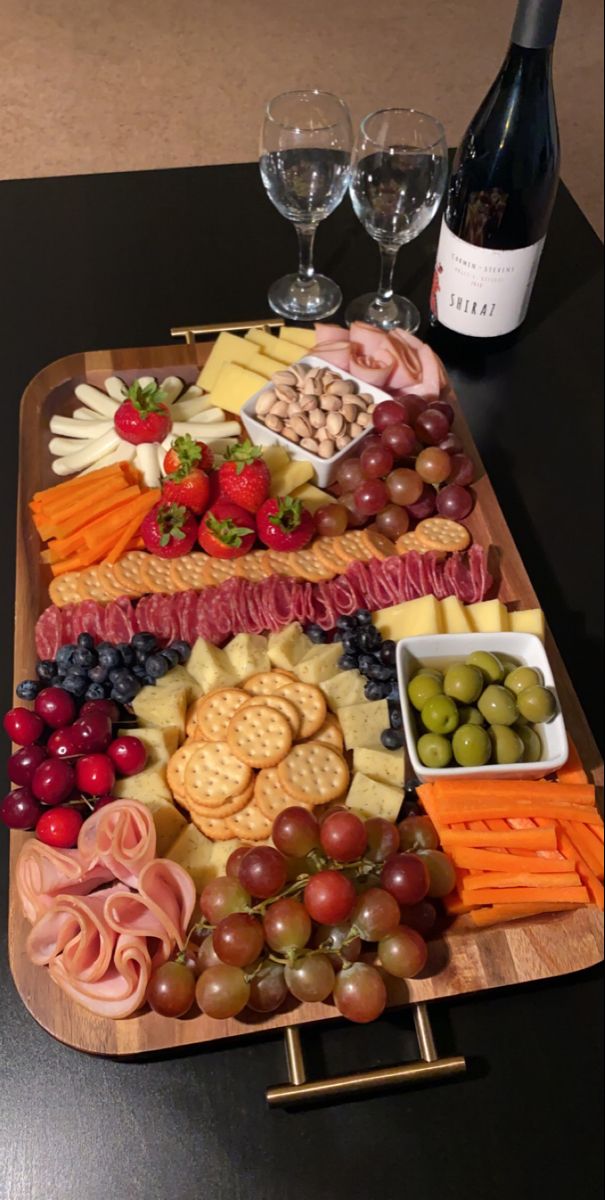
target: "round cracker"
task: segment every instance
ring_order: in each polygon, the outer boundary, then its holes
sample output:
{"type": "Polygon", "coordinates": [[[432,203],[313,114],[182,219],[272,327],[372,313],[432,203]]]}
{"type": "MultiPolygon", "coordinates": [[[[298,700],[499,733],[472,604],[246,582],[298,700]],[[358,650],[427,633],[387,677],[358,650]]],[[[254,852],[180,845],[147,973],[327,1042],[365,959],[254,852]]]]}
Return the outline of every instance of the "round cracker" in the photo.
{"type": "Polygon", "coordinates": [[[186,795],[185,784],[185,771],[192,755],[198,746],[193,742],[185,742],[171,757],[167,766],[167,782],[174,796],[179,802],[184,803],[186,795]]]}
{"type": "Polygon", "coordinates": [[[193,553],[172,560],[170,574],[173,590],[179,591],[198,590],[208,585],[208,579],[206,573],[206,569],[209,557],[202,553],[193,553]]]}
{"type": "Polygon", "coordinates": [[[251,781],[252,774],[249,766],[235,756],[226,742],[197,742],[185,770],[185,793],[192,804],[210,808],[218,807],[223,803],[244,791],[251,781]]]}
{"type": "Polygon", "coordinates": [[[149,553],[141,567],[141,579],[144,591],[170,594],[172,590],[171,581],[171,560],[158,557],[149,553]]]}
{"type": "Polygon", "coordinates": [[[225,841],[232,840],[234,836],[229,824],[230,818],[224,817],[210,817],[192,814],[192,823],[209,839],[213,841],[225,841]]]}
{"type": "Polygon", "coordinates": [[[330,746],[341,753],[344,751],[344,741],[340,725],[336,717],[328,711],[325,721],[319,730],[304,744],[309,744],[309,742],[318,742],[322,744],[330,746]]]}
{"type": "Polygon", "coordinates": [[[249,698],[241,689],[233,688],[226,688],[215,691],[197,701],[196,718],[196,730],[194,736],[199,736],[213,742],[226,741],[230,721],[239,708],[248,702],[249,698]]]}
{"type": "MultiPolygon", "coordinates": [[[[254,800],[264,815],[272,822],[284,809],[293,806],[294,802],[292,798],[285,790],[279,779],[276,768],[269,768],[260,771],[256,777],[254,792],[254,800]]],[[[305,801],[302,807],[310,807],[305,801]]]]}
{"type": "Polygon", "coordinates": [[[187,737],[194,738],[198,730],[197,719],[197,707],[199,702],[198,700],[194,700],[187,709],[185,730],[187,737]]]}
{"type": "Polygon", "coordinates": [[[71,603],[77,603],[81,598],[78,591],[78,584],[81,572],[77,571],[73,572],[66,572],[52,579],[49,585],[49,596],[52,603],[58,607],[61,607],[71,603]]]}
{"type": "Polygon", "coordinates": [[[397,554],[394,542],[374,528],[369,527],[362,531],[363,542],[370,552],[372,557],[382,560],[397,554]]]}
{"type": "Polygon", "coordinates": [[[282,713],[290,725],[293,740],[296,740],[299,734],[302,721],[302,716],[294,703],[283,696],[282,691],[266,695],[254,695],[246,700],[247,706],[266,706],[282,713]]]}
{"type": "Polygon", "coordinates": [[[249,842],[257,842],[266,840],[270,837],[272,829],[272,823],[260,809],[253,799],[243,810],[226,819],[225,823],[230,832],[230,836],[249,842]]]}
{"type": "Polygon", "coordinates": [[[294,703],[301,715],[302,721],[299,737],[304,738],[309,738],[319,730],[325,721],[327,712],[327,705],[325,697],[322,691],[314,685],[295,680],[289,682],[280,689],[281,694],[294,703]]]}
{"type": "Polygon", "coordinates": [[[145,551],[130,551],[117,560],[113,567],[116,585],[122,588],[122,594],[138,596],[143,594],[144,587],[141,574],[142,568],[146,558],[145,551]]]}
{"type": "Polygon", "coordinates": [[[282,785],[295,802],[301,802],[312,806],[326,803],[341,796],[348,786],[349,778],[349,770],[344,759],[337,751],[323,744],[311,742],[296,745],[277,767],[278,777],[282,785]]]}
{"type": "Polygon", "coordinates": [[[432,517],[420,521],[414,531],[416,537],[426,549],[451,552],[465,550],[470,543],[471,537],[467,528],[459,522],[444,517],[432,517]]]}
{"type": "Polygon", "coordinates": [[[227,735],[227,744],[234,755],[249,767],[262,768],[276,765],[290,750],[292,743],[292,732],[289,722],[282,713],[264,705],[254,706],[245,705],[236,712],[229,725],[227,735]]]}
{"type": "Polygon", "coordinates": [[[221,805],[214,807],[183,801],[183,806],[187,808],[191,816],[204,819],[215,818],[222,819],[235,814],[245,807],[253,797],[255,784],[255,780],[253,778],[247,788],[242,792],[228,799],[221,805]]]}
{"type": "Polygon", "coordinates": [[[417,537],[415,531],[411,531],[404,534],[400,535],[395,544],[397,554],[402,555],[412,551],[420,553],[425,553],[427,548],[417,537]]]}
{"type": "Polygon", "coordinates": [[[249,677],[242,685],[245,691],[253,695],[269,695],[278,692],[287,683],[291,682],[295,677],[280,669],[259,672],[249,677]]]}
{"type": "Polygon", "coordinates": [[[114,573],[114,565],[110,563],[100,563],[97,569],[97,578],[100,585],[109,595],[111,599],[116,599],[125,594],[114,573]]]}
{"type": "Polygon", "coordinates": [[[114,597],[107,587],[100,574],[100,566],[93,566],[80,572],[77,588],[79,599],[91,599],[101,603],[106,603],[114,597]]]}

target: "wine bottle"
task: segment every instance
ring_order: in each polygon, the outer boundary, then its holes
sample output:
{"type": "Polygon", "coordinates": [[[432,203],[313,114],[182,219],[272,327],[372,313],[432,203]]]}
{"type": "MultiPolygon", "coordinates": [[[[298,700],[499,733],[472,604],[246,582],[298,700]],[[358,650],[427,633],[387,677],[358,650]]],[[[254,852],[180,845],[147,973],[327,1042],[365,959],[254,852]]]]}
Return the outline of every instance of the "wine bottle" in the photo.
{"type": "Polygon", "coordinates": [[[441,231],[431,295],[431,322],[470,337],[494,337],[510,333],[524,321],[539,263],[558,184],[560,150],[552,80],[553,48],[562,0],[519,0],[509,50],[499,73],[466,132],[455,156],[441,231]]]}

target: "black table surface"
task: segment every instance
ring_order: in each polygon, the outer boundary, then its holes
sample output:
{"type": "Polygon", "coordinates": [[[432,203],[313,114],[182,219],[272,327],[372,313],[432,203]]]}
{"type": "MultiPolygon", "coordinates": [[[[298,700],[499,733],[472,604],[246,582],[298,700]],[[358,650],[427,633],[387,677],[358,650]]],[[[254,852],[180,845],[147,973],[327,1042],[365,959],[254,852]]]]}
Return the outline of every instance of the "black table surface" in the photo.
{"type": "MultiPolygon", "coordinates": [[[[440,1052],[468,1055],[469,1074],[449,1083],[289,1112],[266,1109],[263,1089],[286,1078],[282,1040],[274,1035],[124,1061],[90,1058],[55,1042],[32,1021],[15,992],[4,949],[0,961],[0,1196],[12,1200],[140,1200],[347,1200],[352,1196],[452,1198],[564,1197],[581,1192],[585,1200],[601,1195],[602,974],[599,968],[555,981],[435,1003],[431,1014],[440,1052]]],[[[279,274],[294,267],[295,235],[264,197],[256,166],[245,165],[0,183],[0,310],[2,435],[0,442],[4,574],[0,602],[6,647],[2,662],[4,708],[10,704],[13,539],[19,398],[28,380],[49,361],[78,350],[168,343],[170,325],[261,318],[268,314],[266,287],[279,274]]],[[[594,731],[600,734],[602,710],[602,246],[565,188],[561,186],[528,319],[521,333],[504,346],[439,342],[478,445],[594,731]]],[[[364,1028],[336,1024],[303,1031],[310,1075],[333,1074],[416,1056],[405,1010],[364,1028]]],[[[377,253],[345,202],[319,229],[316,264],[339,281],[346,299],[374,287],[377,277],[377,253]]],[[[438,227],[434,225],[400,254],[395,281],[426,311],[438,227]]]]}

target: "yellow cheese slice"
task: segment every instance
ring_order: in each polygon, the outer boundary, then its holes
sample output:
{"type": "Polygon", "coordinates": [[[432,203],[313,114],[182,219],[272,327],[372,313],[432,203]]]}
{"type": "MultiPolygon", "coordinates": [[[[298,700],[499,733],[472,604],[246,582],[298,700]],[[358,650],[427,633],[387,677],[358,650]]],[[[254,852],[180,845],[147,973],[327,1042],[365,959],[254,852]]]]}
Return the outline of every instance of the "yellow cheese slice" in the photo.
{"type": "Polygon", "coordinates": [[[299,345],[287,342],[286,339],[276,337],[258,328],[253,328],[247,332],[244,339],[262,348],[263,353],[283,364],[290,365],[304,356],[304,349],[299,345]]]}
{"type": "Polygon", "coordinates": [[[301,681],[315,685],[334,676],[338,668],[338,662],[343,653],[343,648],[340,640],[326,645],[322,644],[313,646],[304,657],[294,668],[294,672],[301,681]]]}
{"type": "Polygon", "coordinates": [[[279,330],[279,337],[289,342],[302,347],[306,350],[309,350],[315,346],[316,340],[316,336],[315,331],[302,328],[287,326],[282,326],[279,330]]]}
{"type": "Polygon", "coordinates": [[[163,727],[177,727],[183,737],[185,730],[185,716],[188,702],[187,697],[187,688],[181,685],[171,687],[158,688],[154,686],[144,686],[132,702],[132,707],[139,722],[142,726],[163,727]]]}
{"type": "Polygon", "coordinates": [[[545,627],[544,612],[539,608],[526,610],[509,613],[510,628],[512,632],[523,633],[530,633],[539,637],[541,641],[544,641],[545,635],[545,627]]]}
{"type": "Polygon", "coordinates": [[[271,661],[267,652],[267,638],[263,636],[244,633],[239,633],[226,646],[224,650],[230,669],[238,685],[254,674],[271,670],[271,661]]]}
{"type": "Polygon", "coordinates": [[[279,467],[271,473],[271,481],[270,492],[271,496],[280,496],[291,495],[294,490],[313,479],[315,474],[313,466],[307,461],[299,461],[289,460],[285,466],[279,467]]]}
{"type": "Polygon", "coordinates": [[[157,857],[164,857],[171,846],[187,824],[186,819],[171,801],[167,801],[161,798],[151,797],[141,799],[152,814],[156,831],[156,851],[157,857]]]}
{"type": "MultiPolygon", "coordinates": [[[[211,394],[213,405],[237,415],[243,406],[253,395],[267,384],[266,378],[258,373],[230,362],[221,366],[217,379],[211,394]]],[[[204,427],[200,426],[201,432],[204,427]]]]}
{"type": "Polygon", "coordinates": [[[325,696],[329,709],[337,714],[341,709],[355,705],[360,705],[365,698],[365,679],[357,670],[340,672],[327,679],[321,681],[319,685],[325,696]]]}
{"type": "Polygon", "coordinates": [[[374,623],[384,638],[396,640],[403,638],[425,635],[433,635],[442,632],[442,615],[440,603],[432,594],[379,610],[374,615],[374,623]]]}
{"type": "Polygon", "coordinates": [[[401,788],[382,783],[368,777],[359,771],[354,777],[346,799],[346,807],[354,810],[366,819],[373,817],[380,817],[390,822],[396,821],[403,802],[403,792],[401,788]]]}
{"type": "Polygon", "coordinates": [[[258,349],[246,365],[251,370],[253,370],[262,375],[269,381],[274,373],[284,369],[284,363],[279,361],[264,354],[262,350],[258,349]]]}
{"type": "Polygon", "coordinates": [[[353,768],[355,773],[359,772],[372,779],[385,784],[400,788],[404,787],[405,762],[403,748],[393,751],[356,748],[353,755],[353,768]]]}
{"type": "MultiPolygon", "coordinates": [[[[343,733],[346,749],[351,750],[363,747],[371,749],[383,749],[380,734],[389,727],[389,715],[388,704],[385,699],[371,702],[359,703],[339,708],[338,713],[338,719],[343,733]]],[[[342,672],[347,676],[355,672],[342,672]]]]}
{"type": "Polygon", "coordinates": [[[312,646],[312,642],[303,631],[301,626],[297,621],[279,631],[269,634],[267,648],[269,658],[273,667],[291,671],[312,646]]]}
{"type": "Polygon", "coordinates": [[[285,448],[277,444],[274,444],[262,447],[262,456],[271,474],[285,467],[290,461],[290,456],[285,448]]]}
{"type": "Polygon", "coordinates": [[[219,374],[224,364],[234,364],[244,367],[255,357],[256,352],[245,339],[230,332],[225,332],[220,333],[198,378],[197,384],[206,391],[212,391],[218,379],[219,374]]]}
{"type": "Polygon", "coordinates": [[[471,623],[472,631],[481,633],[504,632],[509,630],[509,616],[506,608],[498,599],[480,602],[467,606],[466,611],[471,623]]]}
{"type": "Polygon", "coordinates": [[[329,504],[336,503],[338,498],[324,491],[308,482],[298,486],[290,493],[300,500],[306,509],[313,514],[319,509],[329,504]]]}
{"type": "Polygon", "coordinates": [[[192,824],[187,824],[166,853],[166,857],[182,866],[192,877],[197,893],[201,892],[208,882],[224,872],[227,860],[234,849],[240,844],[236,838],[217,843],[211,841],[192,824]]]}
{"type": "Polygon", "coordinates": [[[459,599],[455,596],[451,596],[441,600],[441,608],[445,633],[452,634],[467,633],[472,632],[472,626],[465,607],[459,599]]]}
{"type": "Polygon", "coordinates": [[[189,673],[184,666],[180,665],[173,668],[164,676],[157,680],[155,686],[160,688],[164,687],[171,688],[178,686],[185,687],[187,692],[187,704],[191,703],[194,699],[198,699],[202,693],[198,684],[189,673]]]}
{"type": "Polygon", "coordinates": [[[202,638],[198,638],[194,644],[188,663],[188,670],[199,685],[203,694],[219,688],[236,686],[237,680],[231,664],[224,651],[207,642],[202,638]]]}

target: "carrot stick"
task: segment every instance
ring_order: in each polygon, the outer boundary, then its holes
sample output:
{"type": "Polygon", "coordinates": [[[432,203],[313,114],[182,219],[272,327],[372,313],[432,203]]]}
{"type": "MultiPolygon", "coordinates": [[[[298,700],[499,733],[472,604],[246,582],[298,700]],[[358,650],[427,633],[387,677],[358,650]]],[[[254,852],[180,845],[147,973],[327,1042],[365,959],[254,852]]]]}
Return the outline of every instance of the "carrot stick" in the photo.
{"type": "Polygon", "coordinates": [[[102,561],[114,564],[120,557],[121,557],[132,538],[137,532],[141,523],[141,517],[137,514],[130,523],[125,528],[122,534],[102,561]]]}
{"type": "Polygon", "coordinates": [[[593,825],[592,824],[588,826],[593,834],[598,838],[601,843],[603,843],[605,839],[605,829],[602,823],[597,824],[593,825]]]}
{"type": "Polygon", "coordinates": [[[515,803],[537,800],[541,803],[548,797],[552,802],[595,805],[595,787],[590,784],[563,784],[529,780],[517,781],[499,780],[450,779],[434,784],[434,794],[438,812],[441,804],[447,802],[448,807],[454,807],[457,800],[483,802],[497,800],[515,803]]]}
{"type": "Polygon", "coordinates": [[[510,830],[506,833],[494,832],[490,831],[486,833],[469,831],[455,831],[444,828],[440,831],[441,841],[444,848],[448,850],[457,846],[494,848],[499,847],[505,847],[514,850],[541,849],[556,849],[556,833],[554,825],[549,829],[518,830],[510,830]]]}
{"type": "Polygon", "coordinates": [[[557,773],[557,777],[560,783],[575,784],[584,784],[589,782],[589,778],[582,765],[576,746],[568,733],[569,754],[567,761],[564,765],[557,773]]]}
{"type": "Polygon", "coordinates": [[[141,520],[144,515],[161,497],[160,489],[152,489],[129,502],[91,524],[83,531],[86,543],[92,548],[95,544],[98,537],[108,535],[113,532],[119,534],[125,523],[130,523],[138,514],[141,520]]]}
{"type": "Polygon", "coordinates": [[[455,865],[469,869],[474,868],[483,872],[523,871],[540,874],[564,873],[569,871],[569,863],[562,857],[557,860],[546,858],[541,858],[536,855],[516,855],[507,851],[497,850],[492,851],[479,849],[472,847],[451,847],[450,856],[455,865]]]}
{"type": "Polygon", "coordinates": [[[49,488],[34,493],[32,500],[43,504],[51,502],[60,495],[73,494],[80,489],[89,487],[91,480],[97,481],[103,478],[124,473],[122,468],[130,464],[120,462],[97,470],[88,475],[67,480],[63,483],[58,483],[49,488]]]}
{"type": "Polygon", "coordinates": [[[91,564],[84,561],[78,552],[58,562],[51,564],[51,570],[53,578],[70,571],[78,571],[91,564]]]}
{"type": "Polygon", "coordinates": [[[507,921],[516,920],[527,917],[541,915],[551,912],[568,911],[577,907],[572,903],[550,903],[545,902],[523,905],[496,904],[488,908],[474,909],[471,913],[471,918],[474,924],[479,927],[485,927],[507,921]]]}
{"type": "Polygon", "coordinates": [[[101,484],[81,492],[60,507],[47,514],[49,523],[58,528],[62,528],[70,519],[88,509],[93,509],[96,502],[100,505],[106,498],[124,494],[131,487],[138,489],[137,484],[129,485],[122,475],[117,478],[105,481],[101,484]]]}
{"type": "Polygon", "coordinates": [[[550,874],[534,874],[530,872],[496,872],[492,871],[481,874],[470,876],[464,881],[463,894],[468,895],[472,892],[487,888],[536,888],[541,889],[573,887],[581,886],[581,880],[578,873],[569,871],[569,864],[566,864],[568,869],[565,874],[558,873],[550,874]]]}
{"type": "Polygon", "coordinates": [[[603,852],[600,842],[592,833],[590,829],[575,822],[564,821],[563,826],[572,844],[578,851],[581,858],[598,879],[603,880],[604,872],[603,852]]]}
{"type": "Polygon", "coordinates": [[[604,912],[604,905],[605,897],[603,885],[596,875],[584,861],[565,832],[561,830],[559,834],[559,843],[563,852],[570,863],[573,863],[589,893],[593,902],[600,910],[604,912]]]}
{"type": "Polygon", "coordinates": [[[585,804],[558,803],[547,798],[543,802],[538,799],[529,801],[481,800],[436,802],[435,810],[437,827],[461,821],[466,823],[479,817],[486,818],[504,817],[508,819],[520,816],[546,818],[553,821],[560,820],[569,820],[594,825],[598,810],[585,804]]]}
{"type": "Polygon", "coordinates": [[[461,915],[472,911],[472,904],[463,902],[458,892],[454,891],[441,900],[447,914],[453,916],[461,915]]]}
{"type": "Polygon", "coordinates": [[[86,532],[107,513],[140,497],[141,493],[137,485],[133,485],[110,493],[103,498],[92,497],[91,501],[72,511],[72,515],[64,519],[56,525],[60,531],[59,540],[66,537],[79,530],[86,532]]]}
{"type": "Polygon", "coordinates": [[[494,904],[500,903],[516,905],[520,904],[545,902],[583,904],[590,904],[590,898],[585,887],[581,886],[541,887],[485,888],[481,890],[472,890],[468,892],[465,884],[461,897],[463,901],[470,899],[477,905],[494,904]]]}

